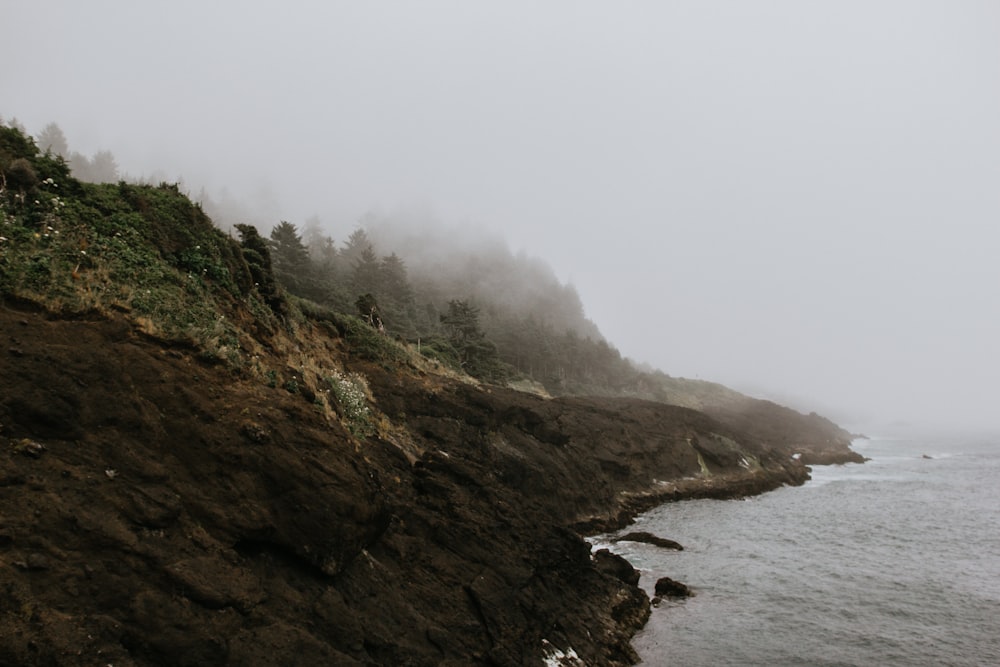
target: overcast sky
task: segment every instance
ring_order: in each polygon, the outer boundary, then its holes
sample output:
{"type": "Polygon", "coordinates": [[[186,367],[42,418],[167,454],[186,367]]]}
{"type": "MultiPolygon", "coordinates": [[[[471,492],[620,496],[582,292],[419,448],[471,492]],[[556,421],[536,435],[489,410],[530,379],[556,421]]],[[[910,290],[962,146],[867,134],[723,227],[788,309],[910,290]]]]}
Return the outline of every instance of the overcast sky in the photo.
{"type": "Polygon", "coordinates": [[[900,420],[1000,426],[1000,3],[989,0],[704,0],[640,2],[436,2],[163,2],[50,0],[6,3],[0,53],[0,115],[17,118],[33,133],[55,120],[78,152],[111,149],[123,170],[135,176],[161,170],[191,187],[225,188],[278,218],[298,223],[317,213],[340,242],[367,210],[421,210],[446,222],[479,226],[502,234],[513,248],[541,257],[579,290],[588,315],[624,354],[678,376],[706,378],[824,412],[849,425],[880,425],[900,420]]]}

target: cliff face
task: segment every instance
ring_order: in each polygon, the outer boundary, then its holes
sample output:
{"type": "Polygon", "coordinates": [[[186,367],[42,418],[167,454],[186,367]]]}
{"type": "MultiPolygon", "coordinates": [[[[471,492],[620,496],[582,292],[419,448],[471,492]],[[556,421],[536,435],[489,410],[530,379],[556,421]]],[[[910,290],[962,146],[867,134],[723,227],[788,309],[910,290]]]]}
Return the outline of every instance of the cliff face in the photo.
{"type": "Polygon", "coordinates": [[[322,408],[306,373],[298,386],[273,387],[199,360],[194,351],[142,336],[127,319],[112,317],[58,319],[34,307],[8,304],[0,309],[0,640],[0,664],[92,665],[319,664],[418,665],[540,665],[544,656],[573,651],[589,665],[623,665],[635,661],[628,641],[649,615],[649,602],[639,589],[593,559],[579,532],[620,526],[635,512],[663,500],[703,495],[732,496],[803,482],[808,474],[786,443],[771,443],[739,429],[738,419],[719,420],[691,410],[643,401],[571,398],[549,400],[500,388],[483,387],[416,370],[366,362],[346,354],[334,331],[316,325],[313,338],[349,372],[365,378],[374,429],[358,438],[322,408]]]}
{"type": "MultiPolygon", "coordinates": [[[[15,130],[0,127],[0,203],[4,227],[0,264],[0,665],[533,665],[563,655],[566,664],[625,665],[637,659],[627,642],[649,615],[649,603],[628,563],[606,553],[592,558],[582,534],[612,529],[655,503],[689,497],[746,495],[807,479],[806,454],[846,460],[848,436],[830,423],[714,388],[699,387],[696,406],[681,407],[632,399],[541,397],[474,383],[376,332],[360,320],[288,297],[274,280],[267,243],[252,227],[240,227],[240,243],[222,233],[176,186],[85,185],[15,130]]],[[[689,384],[670,391],[691,401],[689,384]]]]}

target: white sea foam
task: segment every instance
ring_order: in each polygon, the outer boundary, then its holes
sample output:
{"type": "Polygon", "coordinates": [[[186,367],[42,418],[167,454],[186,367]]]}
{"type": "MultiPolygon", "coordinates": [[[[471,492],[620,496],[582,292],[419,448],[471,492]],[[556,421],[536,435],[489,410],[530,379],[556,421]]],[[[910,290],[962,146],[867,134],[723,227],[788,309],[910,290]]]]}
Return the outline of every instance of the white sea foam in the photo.
{"type": "Polygon", "coordinates": [[[575,650],[570,647],[565,652],[556,647],[544,638],[542,641],[544,654],[543,663],[546,667],[574,667],[584,665],[575,650]]]}
{"type": "Polygon", "coordinates": [[[593,536],[585,537],[585,539],[590,545],[592,554],[602,549],[614,550],[615,544],[607,535],[597,535],[593,536]]]}

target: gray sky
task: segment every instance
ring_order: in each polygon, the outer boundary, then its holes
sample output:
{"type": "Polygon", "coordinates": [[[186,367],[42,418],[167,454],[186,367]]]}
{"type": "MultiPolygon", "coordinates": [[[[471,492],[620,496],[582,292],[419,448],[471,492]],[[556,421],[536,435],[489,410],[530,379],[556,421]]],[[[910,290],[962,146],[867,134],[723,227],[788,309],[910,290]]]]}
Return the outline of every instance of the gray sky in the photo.
{"type": "Polygon", "coordinates": [[[880,425],[900,420],[1000,426],[1000,300],[1000,4],[991,0],[750,0],[502,2],[164,2],[50,0],[7,4],[0,50],[0,115],[15,116],[34,133],[54,119],[77,151],[111,150],[124,170],[135,176],[161,169],[194,188],[227,189],[270,214],[299,224],[316,212],[340,241],[368,209],[429,211],[444,222],[475,225],[501,233],[513,247],[543,258],[577,287],[590,317],[624,354],[675,375],[715,380],[829,414],[849,425],[880,425]]]}

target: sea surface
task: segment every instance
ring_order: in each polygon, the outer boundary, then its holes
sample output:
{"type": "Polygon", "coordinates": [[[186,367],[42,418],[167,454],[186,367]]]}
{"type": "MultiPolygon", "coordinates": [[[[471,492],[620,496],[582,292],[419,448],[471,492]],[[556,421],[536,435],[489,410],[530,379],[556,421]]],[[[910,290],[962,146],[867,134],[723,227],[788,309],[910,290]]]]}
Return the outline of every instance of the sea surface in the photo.
{"type": "Polygon", "coordinates": [[[651,595],[656,579],[665,575],[693,587],[696,597],[661,603],[633,644],[647,666],[787,665],[835,666],[1000,665],[1000,437],[960,438],[875,438],[855,441],[855,449],[872,460],[862,464],[813,467],[813,480],[800,487],[786,487],[748,500],[694,500],[664,505],[643,515],[628,530],[646,530],[681,543],[686,550],[676,552],[624,541],[612,546],[642,572],[641,584],[651,595]]]}

